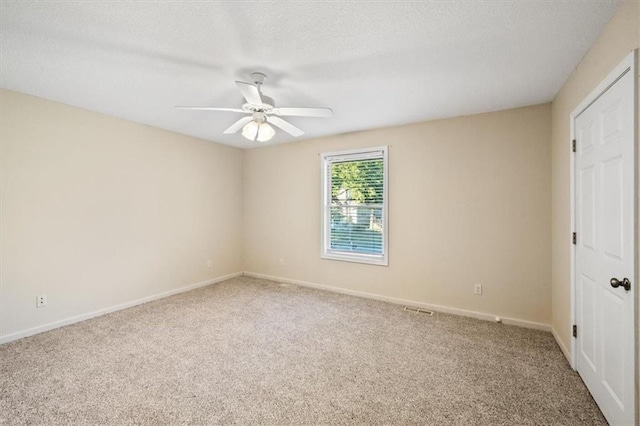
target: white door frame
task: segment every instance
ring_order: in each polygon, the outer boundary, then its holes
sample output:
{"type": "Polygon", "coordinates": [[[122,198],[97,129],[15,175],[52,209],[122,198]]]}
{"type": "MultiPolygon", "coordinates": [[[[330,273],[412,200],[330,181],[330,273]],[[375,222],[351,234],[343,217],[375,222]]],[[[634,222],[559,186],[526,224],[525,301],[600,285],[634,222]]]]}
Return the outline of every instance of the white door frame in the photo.
{"type": "MultiPolygon", "coordinates": [[[[570,210],[571,232],[575,232],[575,156],[572,150],[572,142],[575,138],[575,119],[593,103],[610,87],[620,78],[628,72],[633,74],[634,118],[633,134],[634,146],[633,154],[634,168],[634,211],[635,225],[634,246],[635,268],[634,275],[631,279],[633,285],[638,289],[639,266],[640,262],[638,258],[638,164],[638,57],[638,50],[634,50],[629,54],[623,60],[573,111],[570,116],[570,141],[566,144],[571,153],[570,158],[570,172],[571,176],[570,193],[570,210]]],[[[576,247],[571,240],[571,234],[566,236],[570,250],[571,313],[571,323],[567,325],[571,330],[572,325],[576,323],[576,279],[575,275],[576,247]]],[[[635,311],[633,329],[634,327],[635,351],[634,361],[637,369],[638,363],[638,302],[637,295],[634,301],[635,311]]],[[[571,367],[576,371],[577,357],[576,338],[571,337],[571,367]]],[[[637,401],[639,393],[638,385],[638,378],[636,373],[635,384],[635,400],[637,401]]],[[[638,417],[638,407],[636,407],[636,420],[638,417]]]]}

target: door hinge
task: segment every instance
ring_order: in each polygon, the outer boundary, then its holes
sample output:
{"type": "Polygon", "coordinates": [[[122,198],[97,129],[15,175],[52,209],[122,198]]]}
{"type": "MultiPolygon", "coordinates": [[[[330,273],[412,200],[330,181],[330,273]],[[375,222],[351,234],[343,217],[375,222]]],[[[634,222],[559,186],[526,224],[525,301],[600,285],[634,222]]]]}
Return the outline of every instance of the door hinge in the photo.
{"type": "Polygon", "coordinates": [[[573,139],[572,142],[572,152],[577,152],[577,144],[576,139],[573,139]]]}
{"type": "Polygon", "coordinates": [[[576,232],[573,232],[572,239],[572,243],[575,245],[577,242],[577,236],[576,232]]]}
{"type": "Polygon", "coordinates": [[[577,338],[577,325],[574,324],[572,328],[572,333],[574,338],[577,338]]]}

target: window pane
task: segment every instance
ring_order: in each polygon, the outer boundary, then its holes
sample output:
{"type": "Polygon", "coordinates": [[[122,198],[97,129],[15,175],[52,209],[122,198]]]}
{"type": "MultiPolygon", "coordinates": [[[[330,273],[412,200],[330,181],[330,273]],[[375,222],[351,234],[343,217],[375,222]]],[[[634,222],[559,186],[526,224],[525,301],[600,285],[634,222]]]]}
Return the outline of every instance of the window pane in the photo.
{"type": "Polygon", "coordinates": [[[383,204],[384,165],[383,158],[381,159],[338,162],[331,164],[331,192],[332,204],[339,203],[383,204]]]}
{"type": "Polygon", "coordinates": [[[331,217],[330,250],[349,252],[368,254],[383,254],[383,234],[382,207],[373,207],[362,205],[331,205],[331,217]]]}

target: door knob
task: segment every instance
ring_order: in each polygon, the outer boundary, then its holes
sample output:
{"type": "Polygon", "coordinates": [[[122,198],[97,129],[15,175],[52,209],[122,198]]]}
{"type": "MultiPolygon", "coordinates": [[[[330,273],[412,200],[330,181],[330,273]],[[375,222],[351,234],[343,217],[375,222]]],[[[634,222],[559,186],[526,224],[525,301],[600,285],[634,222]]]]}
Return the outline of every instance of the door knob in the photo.
{"type": "Polygon", "coordinates": [[[625,278],[621,281],[615,278],[610,279],[610,283],[613,288],[617,288],[621,286],[627,291],[629,291],[631,287],[631,284],[628,278],[625,278]]]}

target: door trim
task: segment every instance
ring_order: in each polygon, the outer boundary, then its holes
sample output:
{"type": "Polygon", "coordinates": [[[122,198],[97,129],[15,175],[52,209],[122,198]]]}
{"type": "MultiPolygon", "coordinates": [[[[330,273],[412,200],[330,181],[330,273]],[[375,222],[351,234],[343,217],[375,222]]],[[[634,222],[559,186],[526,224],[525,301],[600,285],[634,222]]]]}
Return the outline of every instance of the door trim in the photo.
{"type": "MultiPolygon", "coordinates": [[[[570,252],[571,314],[570,323],[566,325],[569,331],[576,322],[576,276],[575,272],[576,264],[576,250],[577,246],[572,243],[570,233],[575,231],[575,167],[576,157],[571,148],[572,142],[575,138],[575,120],[583,112],[624,75],[630,72],[633,76],[634,115],[633,136],[633,163],[635,179],[633,183],[634,189],[634,204],[635,232],[633,245],[634,249],[635,267],[634,275],[631,279],[634,285],[638,286],[639,269],[640,259],[638,259],[638,227],[639,223],[638,216],[638,75],[638,50],[634,50],[624,58],[622,62],[593,90],[589,94],[570,114],[570,139],[567,143],[567,148],[570,153],[570,221],[571,229],[566,236],[570,252]]],[[[634,366],[636,370],[634,398],[638,402],[639,389],[638,376],[638,359],[639,355],[638,344],[638,296],[640,292],[636,291],[636,297],[633,302],[635,311],[634,316],[634,366]]],[[[576,339],[571,336],[571,355],[570,364],[573,369],[577,370],[577,352],[576,339]]],[[[636,402],[636,423],[638,419],[639,404],[636,402]]]]}

